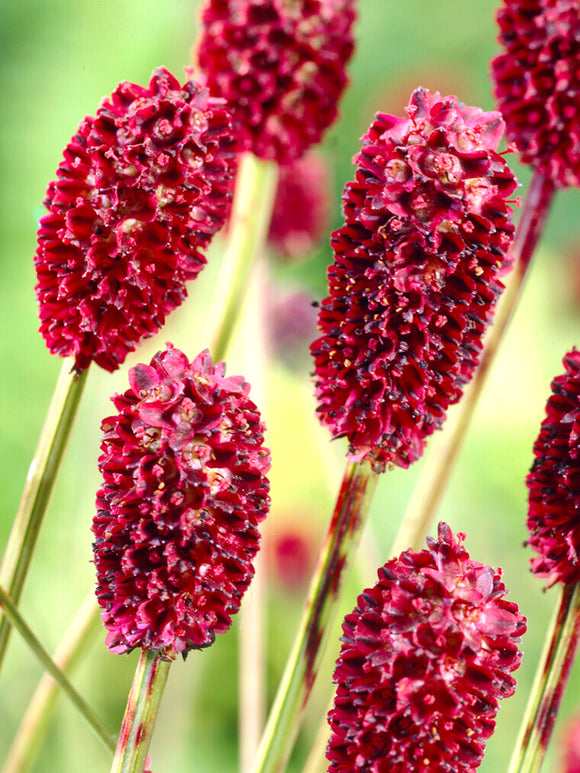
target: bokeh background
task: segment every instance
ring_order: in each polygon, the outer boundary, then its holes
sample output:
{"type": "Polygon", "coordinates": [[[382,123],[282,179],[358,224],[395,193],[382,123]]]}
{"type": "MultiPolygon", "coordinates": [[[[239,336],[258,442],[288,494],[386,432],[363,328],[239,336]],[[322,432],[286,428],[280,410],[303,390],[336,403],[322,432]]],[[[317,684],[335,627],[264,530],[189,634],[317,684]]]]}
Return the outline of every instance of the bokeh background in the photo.
{"type": "MultiPolygon", "coordinates": [[[[154,67],[164,64],[180,76],[189,59],[197,29],[196,0],[85,0],[29,0],[19,3],[3,1],[0,16],[0,545],[3,550],[60,365],[46,350],[37,330],[33,261],[36,227],[44,191],[75,128],[122,79],[146,84],[154,67]]],[[[505,583],[529,620],[518,692],[503,707],[481,771],[489,773],[506,769],[556,595],[529,574],[529,552],[524,549],[526,500],[525,479],[552,377],[560,372],[562,355],[580,340],[580,193],[566,190],[557,197],[519,309],[494,368],[439,514],[455,530],[467,533],[467,546],[476,560],[504,568],[505,583]]],[[[333,176],[331,228],[340,225],[340,191],[353,172],[351,158],[376,110],[401,114],[412,89],[419,85],[457,96],[464,102],[493,110],[487,63],[497,50],[492,0],[408,0],[404,3],[361,0],[357,50],[351,66],[351,85],[342,102],[341,118],[320,147],[333,176]]],[[[256,375],[273,453],[272,485],[273,507],[263,544],[266,596],[263,602],[269,701],[273,697],[304,598],[307,571],[332,508],[343,466],[344,445],[331,443],[314,419],[306,341],[291,365],[274,356],[266,374],[256,375]]],[[[207,344],[203,337],[224,244],[217,240],[210,252],[208,266],[191,289],[191,297],[156,340],[149,342],[115,375],[93,370],[23,599],[23,612],[46,646],[52,651],[93,581],[90,526],[96,488],[100,420],[110,412],[109,395],[126,388],[126,369],[172,340],[192,357],[207,344]]],[[[211,648],[173,666],[151,752],[155,773],[234,772],[237,768],[237,670],[239,627],[246,620],[243,611],[233,629],[211,648]]],[[[375,567],[385,559],[422,467],[422,461],[409,470],[388,472],[379,483],[369,530],[345,595],[343,612],[352,609],[358,592],[375,580],[375,567]]],[[[33,773],[98,773],[109,769],[110,756],[66,700],[61,699],[33,773]]],[[[119,726],[137,658],[108,655],[101,630],[72,679],[114,730],[119,726]]],[[[42,670],[15,634],[0,682],[0,761],[4,756],[42,670]]],[[[277,288],[300,287],[314,299],[325,295],[325,268],[331,257],[327,237],[306,261],[288,266],[271,261],[270,270],[277,288]]],[[[299,770],[324,712],[331,665],[324,669],[290,770],[299,770]]],[[[580,664],[575,667],[545,771],[559,771],[558,738],[568,717],[580,710],[580,664]]],[[[228,357],[229,373],[251,373],[255,338],[242,332],[228,357]]],[[[529,175],[512,157],[524,194],[529,175]]]]}

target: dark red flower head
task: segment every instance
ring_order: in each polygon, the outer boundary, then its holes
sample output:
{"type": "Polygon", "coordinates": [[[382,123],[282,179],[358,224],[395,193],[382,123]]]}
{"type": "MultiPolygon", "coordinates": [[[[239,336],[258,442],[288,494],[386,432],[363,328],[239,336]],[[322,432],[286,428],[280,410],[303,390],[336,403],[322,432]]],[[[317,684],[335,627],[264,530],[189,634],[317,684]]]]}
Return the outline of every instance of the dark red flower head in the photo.
{"type": "Polygon", "coordinates": [[[334,262],[328,270],[329,296],[323,301],[318,319],[322,336],[310,346],[315,359],[316,393],[320,420],[328,425],[334,437],[348,437],[352,460],[369,459],[378,472],[389,462],[406,467],[423,453],[426,437],[441,426],[449,405],[456,402],[473,374],[482,345],[482,337],[503,287],[498,278],[512,265],[508,251],[513,237],[512,211],[507,202],[518,184],[502,156],[494,152],[504,129],[499,113],[486,113],[420,88],[412,94],[407,120],[379,113],[362,141],[362,148],[354,160],[357,165],[356,180],[346,185],[343,197],[345,224],[332,235],[334,262]]]}
{"type": "Polygon", "coordinates": [[[45,201],[50,213],[41,219],[35,259],[42,334],[50,350],[60,356],[74,356],[76,370],[84,370],[92,361],[113,372],[143,337],[151,336],[163,325],[166,315],[186,298],[185,282],[195,277],[206,262],[202,252],[229,214],[229,182],[233,169],[231,117],[220,100],[210,98],[207,91],[191,80],[183,86],[162,67],[154,72],[148,89],[125,81],[100,106],[95,117],[85,118],[65,150],[54,181],[50,183],[45,201]]]}
{"type": "Polygon", "coordinates": [[[539,435],[534,444],[534,461],[527,479],[529,498],[527,525],[530,535],[528,543],[539,555],[531,561],[532,571],[540,577],[548,578],[548,587],[558,582],[573,583],[580,581],[580,466],[580,353],[574,349],[566,355],[563,361],[565,372],[554,379],[551,385],[552,393],[546,405],[546,416],[542,423],[539,435]]]}
{"type": "Polygon", "coordinates": [[[136,647],[164,651],[167,656],[211,645],[217,633],[226,632],[253,575],[252,561],[259,547],[258,523],[266,516],[269,506],[267,473],[270,466],[270,452],[262,446],[264,429],[258,410],[248,397],[249,385],[240,377],[225,377],[225,364],[213,364],[206,350],[190,364],[183,353],[169,345],[166,350],[155,355],[150,365],[138,365],[129,371],[130,389],[112,399],[119,413],[103,421],[102,455],[98,462],[104,481],[97,495],[97,514],[93,522],[97,596],[108,633],[106,642],[111,652],[124,653],[136,647]]]}
{"type": "Polygon", "coordinates": [[[353,50],[352,26],[355,16],[355,0],[206,0],[201,11],[202,31],[197,49],[197,56],[204,80],[212,93],[227,100],[234,114],[234,123],[243,148],[261,158],[286,163],[301,156],[309,146],[319,142],[324,131],[336,118],[338,101],[347,83],[345,68],[353,50]]]}
{"type": "Polygon", "coordinates": [[[580,0],[504,0],[498,13],[499,39],[504,51],[491,62],[498,106],[504,116],[508,138],[517,144],[523,162],[530,164],[553,181],[556,186],[578,186],[580,182],[580,117],[578,111],[580,96],[580,0]]]}
{"type": "Polygon", "coordinates": [[[341,651],[333,678],[337,685],[335,704],[328,717],[332,732],[327,751],[331,772],[400,773],[473,771],[481,762],[486,741],[494,731],[499,699],[513,695],[516,680],[510,674],[521,664],[520,639],[527,625],[516,604],[505,600],[506,590],[500,572],[471,559],[462,544],[463,534],[455,538],[447,525],[440,523],[438,540],[427,538],[428,549],[420,552],[406,551],[380,568],[378,584],[360,594],[355,610],[344,619],[341,651]]]}
{"type": "Polygon", "coordinates": [[[310,153],[292,163],[280,167],[278,183],[267,240],[270,247],[282,258],[289,261],[302,259],[308,257],[328,232],[331,212],[331,190],[328,167],[323,159],[314,153],[310,153]]]}

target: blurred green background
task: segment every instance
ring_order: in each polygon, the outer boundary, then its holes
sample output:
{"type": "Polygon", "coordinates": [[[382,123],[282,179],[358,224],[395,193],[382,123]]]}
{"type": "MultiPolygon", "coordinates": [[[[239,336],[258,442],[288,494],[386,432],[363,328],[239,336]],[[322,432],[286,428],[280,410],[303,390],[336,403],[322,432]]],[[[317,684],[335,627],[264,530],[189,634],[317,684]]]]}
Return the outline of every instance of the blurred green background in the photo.
{"type": "MultiPolygon", "coordinates": [[[[1,314],[0,461],[1,477],[0,546],[3,550],[60,364],[48,354],[37,331],[33,262],[36,226],[45,189],[75,128],[122,79],[146,84],[154,67],[163,64],[181,76],[196,34],[196,2],[189,0],[101,0],[4,3],[0,15],[0,206],[1,314]]],[[[528,571],[529,553],[524,549],[526,498],[524,481],[552,377],[561,371],[562,355],[579,341],[580,304],[579,192],[568,191],[558,194],[518,312],[494,369],[439,514],[455,529],[466,532],[468,549],[476,560],[504,568],[504,581],[530,621],[518,693],[503,706],[481,770],[490,773],[506,768],[556,593],[546,593],[528,571]]],[[[412,89],[419,85],[459,96],[461,101],[493,110],[487,63],[497,51],[491,0],[408,0],[404,3],[361,0],[357,48],[339,122],[329,133],[321,150],[332,167],[335,185],[333,227],[340,225],[340,191],[352,174],[351,158],[375,111],[402,113],[412,89]]],[[[202,333],[222,252],[219,240],[211,249],[209,265],[191,289],[191,298],[162,332],[114,375],[93,370],[23,600],[22,610],[49,650],[54,648],[92,582],[90,525],[96,488],[100,420],[110,412],[109,395],[126,388],[126,368],[172,340],[192,357],[206,345],[202,333]]],[[[331,511],[343,465],[344,445],[331,445],[313,417],[307,363],[293,371],[275,362],[261,386],[273,457],[272,482],[273,507],[263,554],[271,557],[277,540],[290,529],[314,550],[331,511]]],[[[232,772],[237,769],[237,693],[235,693],[239,622],[209,650],[174,664],[151,752],[154,773],[232,772]]],[[[34,767],[35,773],[98,773],[109,769],[110,758],[67,701],[61,699],[47,740],[34,767]]],[[[137,658],[107,654],[101,634],[73,679],[114,730],[119,726],[137,658]]],[[[271,559],[268,564],[266,613],[268,694],[271,699],[290,644],[306,587],[298,580],[291,589],[281,581],[279,569],[271,559]]],[[[4,756],[42,670],[15,634],[0,682],[0,761],[4,756]]],[[[381,480],[373,507],[370,544],[381,562],[389,558],[389,548],[423,463],[388,473],[381,480]]],[[[331,257],[326,241],[308,263],[275,268],[276,282],[303,285],[317,299],[325,293],[325,268],[331,257]]],[[[324,709],[330,666],[324,671],[291,767],[298,771],[324,709]]],[[[361,565],[351,578],[342,611],[349,611],[363,586],[374,583],[375,571],[363,548],[361,565]]],[[[580,663],[573,673],[558,728],[580,705],[580,663]]],[[[229,373],[251,372],[243,336],[228,358],[229,373]]],[[[557,734],[545,771],[558,771],[557,734]]],[[[529,174],[512,159],[524,193],[529,174]]]]}

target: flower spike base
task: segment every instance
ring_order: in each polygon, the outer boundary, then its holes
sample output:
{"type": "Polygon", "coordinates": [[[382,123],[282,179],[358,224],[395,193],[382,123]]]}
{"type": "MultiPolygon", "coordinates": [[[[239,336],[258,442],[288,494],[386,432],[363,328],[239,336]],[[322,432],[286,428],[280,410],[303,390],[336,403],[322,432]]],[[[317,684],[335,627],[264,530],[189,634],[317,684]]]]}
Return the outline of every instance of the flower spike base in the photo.
{"type": "Polygon", "coordinates": [[[143,773],[152,736],[168,674],[171,660],[167,660],[157,651],[143,650],[138,663],[131,691],[129,696],[121,729],[117,748],[110,773],[143,773]]]}

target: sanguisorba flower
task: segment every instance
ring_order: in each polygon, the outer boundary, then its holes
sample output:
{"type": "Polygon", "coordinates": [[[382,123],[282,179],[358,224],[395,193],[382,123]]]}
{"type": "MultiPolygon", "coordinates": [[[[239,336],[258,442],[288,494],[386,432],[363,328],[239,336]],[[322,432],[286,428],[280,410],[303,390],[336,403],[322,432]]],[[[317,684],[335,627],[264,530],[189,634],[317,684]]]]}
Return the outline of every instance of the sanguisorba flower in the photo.
{"type": "Polygon", "coordinates": [[[516,143],[523,162],[530,164],[558,186],[576,186],[580,184],[580,118],[577,110],[580,97],[580,0],[502,0],[502,5],[497,14],[499,29],[499,41],[504,51],[492,61],[492,72],[498,106],[504,116],[508,138],[516,143]]]}
{"type": "Polygon", "coordinates": [[[195,278],[205,263],[204,250],[229,213],[231,196],[229,183],[234,163],[231,117],[221,100],[210,97],[207,90],[191,79],[182,86],[165,68],[155,70],[148,88],[124,81],[100,106],[95,116],[85,118],[64,152],[55,180],[49,184],[45,201],[49,214],[41,218],[35,262],[42,334],[51,352],[63,356],[74,356],[76,370],[84,370],[92,360],[110,372],[117,368],[143,337],[152,336],[163,325],[166,315],[186,298],[186,281],[195,278]]]}
{"type": "Polygon", "coordinates": [[[347,83],[345,68],[353,51],[352,27],[355,17],[356,0],[206,0],[201,9],[202,30],[197,45],[196,55],[202,72],[200,76],[214,94],[225,98],[233,111],[235,125],[242,148],[261,158],[287,163],[301,156],[309,146],[319,142],[323,133],[336,118],[338,101],[347,83]]]}
{"type": "Polygon", "coordinates": [[[140,364],[129,371],[130,389],[112,399],[119,414],[103,420],[102,454],[98,463],[104,480],[97,494],[97,513],[94,520],[94,557],[97,573],[97,596],[108,633],[106,642],[111,652],[124,653],[136,647],[162,651],[164,657],[211,645],[216,634],[226,632],[253,575],[252,561],[259,548],[258,525],[267,514],[269,503],[267,474],[271,456],[263,444],[263,427],[258,410],[248,396],[250,386],[240,377],[226,377],[224,363],[214,364],[205,350],[190,363],[182,352],[169,346],[153,357],[150,365],[140,364]]]}
{"type": "Polygon", "coordinates": [[[505,599],[507,592],[499,570],[472,560],[462,544],[465,535],[454,537],[448,525],[439,524],[438,540],[427,538],[428,549],[418,552],[406,551],[398,558],[387,562],[378,572],[378,584],[360,594],[355,610],[344,619],[341,651],[333,678],[337,685],[335,704],[328,717],[332,732],[327,751],[332,773],[380,773],[415,773],[419,771],[471,771],[481,763],[486,741],[494,731],[498,700],[514,693],[516,683],[511,673],[521,664],[520,639],[527,625],[516,604],[505,599]]]}
{"type": "Polygon", "coordinates": [[[548,587],[558,582],[575,583],[580,582],[580,520],[578,516],[580,501],[580,352],[574,349],[563,358],[564,373],[556,377],[551,384],[552,393],[547,402],[546,414],[541,426],[539,435],[534,444],[534,462],[527,477],[528,495],[528,513],[527,524],[530,536],[528,545],[539,554],[531,560],[532,570],[537,576],[548,579],[548,587]]]}
{"type": "Polygon", "coordinates": [[[379,113],[362,141],[362,148],[355,158],[356,179],[345,186],[343,201],[345,224],[331,235],[335,261],[328,270],[329,296],[322,303],[318,318],[321,335],[310,347],[314,357],[318,414],[336,438],[346,436],[350,443],[349,456],[354,460],[369,459],[377,472],[390,463],[406,467],[423,453],[426,437],[442,425],[448,406],[457,401],[475,369],[482,346],[482,337],[503,287],[499,278],[512,264],[508,251],[513,237],[512,210],[508,203],[517,183],[504,158],[495,151],[504,129],[500,114],[461,105],[455,97],[445,97],[420,88],[413,92],[405,119],[379,113]]]}

